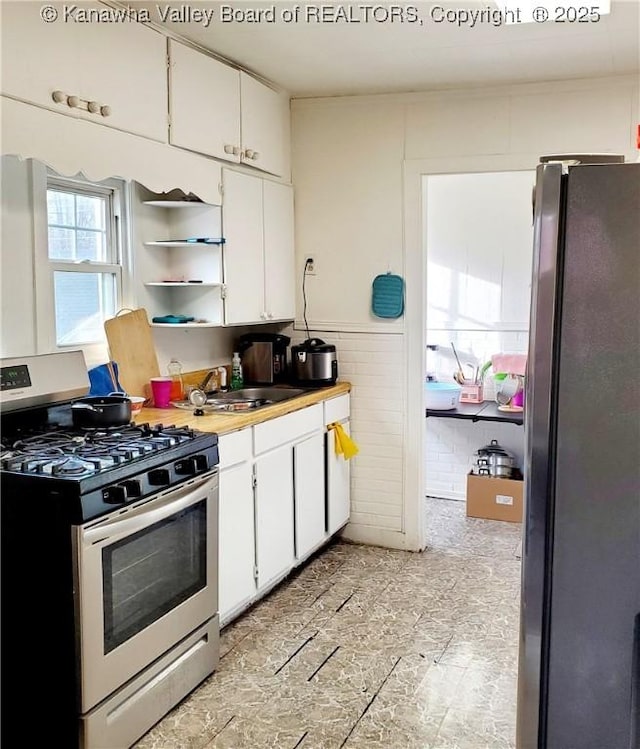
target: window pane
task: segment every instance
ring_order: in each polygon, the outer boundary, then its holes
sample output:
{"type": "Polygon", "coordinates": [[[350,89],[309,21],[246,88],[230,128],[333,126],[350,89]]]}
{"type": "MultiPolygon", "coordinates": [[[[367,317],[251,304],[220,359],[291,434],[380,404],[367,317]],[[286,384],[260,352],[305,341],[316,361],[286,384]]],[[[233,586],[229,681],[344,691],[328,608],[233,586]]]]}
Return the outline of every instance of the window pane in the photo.
{"type": "Polygon", "coordinates": [[[54,275],[54,284],[57,345],[73,345],[105,342],[103,321],[115,315],[115,303],[116,281],[115,274],[56,271],[54,275]]]}
{"type": "Polygon", "coordinates": [[[52,259],[71,260],[75,259],[76,255],[75,245],[76,239],[76,232],[72,229],[64,229],[56,227],[49,227],[49,257],[52,259]]]}
{"type": "Polygon", "coordinates": [[[106,228],[106,199],[99,197],[87,196],[79,194],[76,197],[77,226],[85,228],[89,228],[103,230],[106,228]]]}
{"type": "Polygon", "coordinates": [[[71,226],[75,226],[75,195],[72,193],[67,193],[56,190],[48,189],[47,194],[48,224],[71,226]]]}
{"type": "Polygon", "coordinates": [[[102,232],[86,231],[78,230],[76,240],[76,258],[80,260],[87,260],[102,261],[106,259],[104,256],[105,236],[102,232]]]}

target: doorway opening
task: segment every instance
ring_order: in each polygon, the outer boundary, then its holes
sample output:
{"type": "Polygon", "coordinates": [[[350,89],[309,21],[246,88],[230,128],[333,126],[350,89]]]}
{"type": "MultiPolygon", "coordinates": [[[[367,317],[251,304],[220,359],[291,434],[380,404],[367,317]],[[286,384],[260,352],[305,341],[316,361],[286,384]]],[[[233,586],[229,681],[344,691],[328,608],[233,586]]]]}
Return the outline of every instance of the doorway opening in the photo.
{"type": "MultiPolygon", "coordinates": [[[[456,373],[461,369],[465,384],[481,383],[483,392],[474,395],[486,403],[495,404],[497,376],[493,363],[499,354],[527,355],[533,237],[531,191],[536,177],[533,170],[473,173],[423,175],[423,246],[426,257],[426,318],[425,323],[426,363],[425,379],[455,385],[462,380],[456,373]]],[[[477,468],[477,450],[494,440],[512,455],[521,472],[524,450],[524,429],[518,424],[467,418],[450,418],[452,412],[448,409],[427,417],[425,448],[425,496],[464,502],[466,498],[468,473],[477,468]]]]}

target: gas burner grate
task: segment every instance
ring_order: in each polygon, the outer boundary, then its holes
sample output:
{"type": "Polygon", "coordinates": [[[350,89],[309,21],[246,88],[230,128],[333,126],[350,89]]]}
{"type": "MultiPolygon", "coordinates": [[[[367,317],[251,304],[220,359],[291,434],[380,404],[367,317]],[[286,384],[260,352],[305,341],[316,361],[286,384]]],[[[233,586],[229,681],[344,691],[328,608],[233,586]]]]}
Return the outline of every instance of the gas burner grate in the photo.
{"type": "Polygon", "coordinates": [[[32,474],[47,474],[55,476],[76,476],[91,474],[133,461],[158,452],[166,450],[197,438],[198,433],[191,429],[182,427],[131,423],[123,426],[104,428],[86,428],[71,431],[62,429],[44,430],[24,436],[14,442],[5,442],[1,465],[7,471],[32,474]]]}

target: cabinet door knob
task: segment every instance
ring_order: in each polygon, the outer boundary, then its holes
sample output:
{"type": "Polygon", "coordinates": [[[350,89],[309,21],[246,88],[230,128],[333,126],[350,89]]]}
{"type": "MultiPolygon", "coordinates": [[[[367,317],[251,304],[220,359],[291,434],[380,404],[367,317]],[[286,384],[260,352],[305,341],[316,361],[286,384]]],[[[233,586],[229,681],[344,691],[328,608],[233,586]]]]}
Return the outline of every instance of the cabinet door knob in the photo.
{"type": "Polygon", "coordinates": [[[234,153],[234,146],[230,144],[225,144],[224,147],[224,151],[226,154],[230,154],[230,155],[234,153]]]}
{"type": "Polygon", "coordinates": [[[100,112],[102,116],[107,117],[111,115],[112,111],[111,107],[108,105],[104,105],[100,107],[100,112]]]}
{"type": "Polygon", "coordinates": [[[244,154],[245,158],[249,159],[253,159],[254,157],[255,151],[254,151],[251,149],[246,149],[244,152],[244,154]]]}
{"type": "Polygon", "coordinates": [[[236,146],[234,146],[233,149],[233,155],[238,156],[241,154],[241,150],[240,147],[236,146]]]}
{"type": "Polygon", "coordinates": [[[89,101],[87,107],[88,111],[93,114],[95,114],[100,113],[101,109],[101,107],[99,103],[95,101],[89,101]]]}
{"type": "Polygon", "coordinates": [[[265,312],[261,312],[260,315],[261,319],[266,319],[266,314],[265,312]]]}
{"type": "Polygon", "coordinates": [[[78,108],[80,105],[80,99],[77,95],[72,95],[67,98],[67,103],[69,107],[74,108],[78,108]]]}
{"type": "Polygon", "coordinates": [[[268,319],[273,319],[274,316],[272,312],[268,312],[267,315],[268,319]]]}
{"type": "Polygon", "coordinates": [[[52,98],[54,102],[59,103],[66,103],[67,101],[67,95],[63,92],[59,90],[57,90],[52,93],[52,98]]]}

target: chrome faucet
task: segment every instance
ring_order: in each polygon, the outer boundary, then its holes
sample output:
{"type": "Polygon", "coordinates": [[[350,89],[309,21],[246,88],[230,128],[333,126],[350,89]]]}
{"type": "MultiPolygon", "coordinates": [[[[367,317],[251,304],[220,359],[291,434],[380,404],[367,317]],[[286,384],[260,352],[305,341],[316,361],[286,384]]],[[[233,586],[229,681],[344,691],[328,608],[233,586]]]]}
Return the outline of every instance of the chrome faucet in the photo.
{"type": "Polygon", "coordinates": [[[213,376],[216,374],[217,370],[213,369],[208,372],[203,380],[197,387],[197,389],[201,390],[206,392],[206,388],[213,376]]]}

